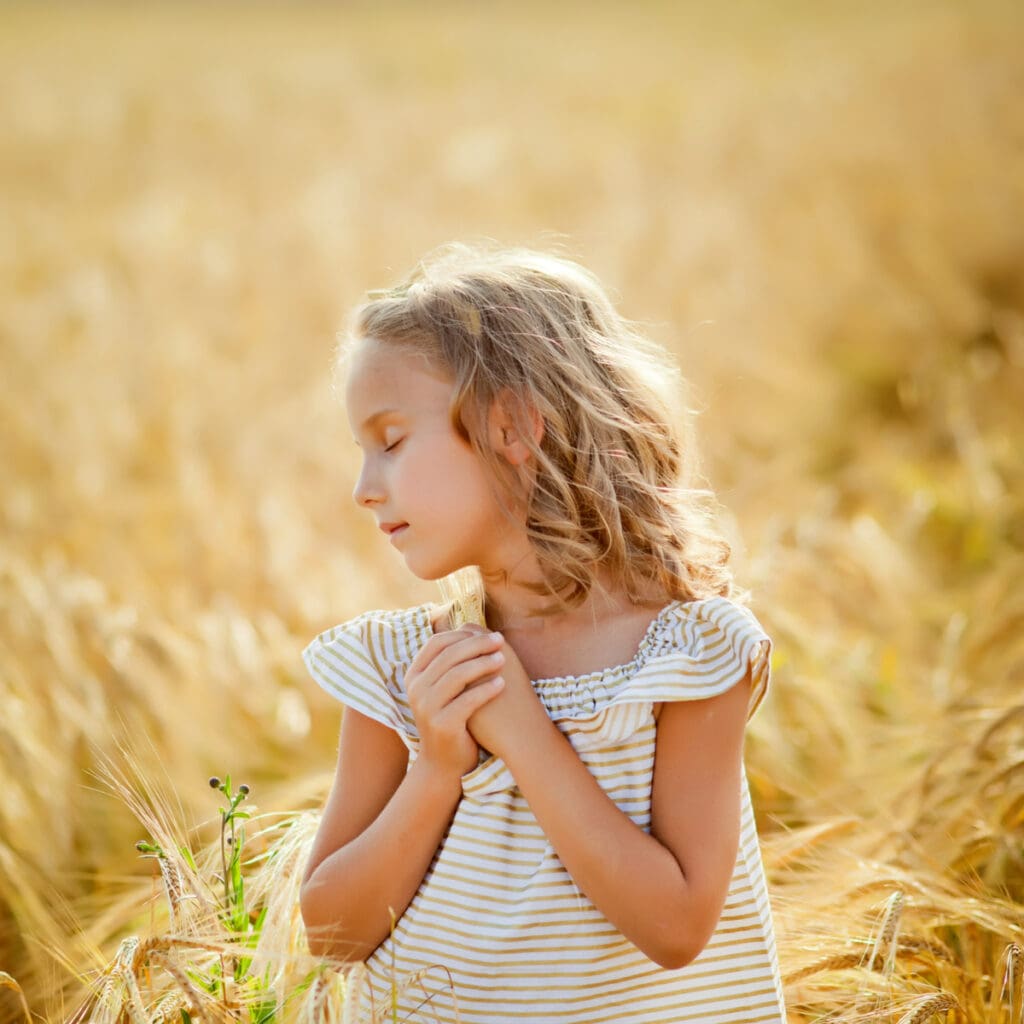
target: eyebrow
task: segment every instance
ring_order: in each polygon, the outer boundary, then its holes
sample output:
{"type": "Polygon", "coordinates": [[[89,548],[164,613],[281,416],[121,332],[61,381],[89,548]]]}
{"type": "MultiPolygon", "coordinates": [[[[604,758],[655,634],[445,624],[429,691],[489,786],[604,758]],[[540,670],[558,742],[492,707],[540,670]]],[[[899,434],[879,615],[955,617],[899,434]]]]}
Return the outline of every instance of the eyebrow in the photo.
{"type": "Polygon", "coordinates": [[[362,447],[359,442],[357,435],[365,432],[372,426],[385,419],[395,418],[404,420],[408,418],[398,409],[393,407],[389,407],[375,412],[366,418],[353,435],[353,440],[357,447],[362,447]]]}
{"type": "Polygon", "coordinates": [[[401,412],[396,408],[385,408],[372,414],[363,421],[359,428],[360,432],[365,430],[380,420],[390,416],[402,416],[401,412]]]}

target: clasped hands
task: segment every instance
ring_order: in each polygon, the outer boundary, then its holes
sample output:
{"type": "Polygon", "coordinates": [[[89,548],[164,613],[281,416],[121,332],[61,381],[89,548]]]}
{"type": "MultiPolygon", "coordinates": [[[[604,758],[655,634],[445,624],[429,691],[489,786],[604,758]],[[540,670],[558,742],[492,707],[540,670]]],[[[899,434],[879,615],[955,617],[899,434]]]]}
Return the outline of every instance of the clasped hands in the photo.
{"type": "Polygon", "coordinates": [[[420,756],[445,771],[463,775],[477,766],[480,747],[504,759],[511,743],[518,737],[528,736],[530,729],[551,722],[513,648],[501,637],[476,624],[467,624],[457,629],[433,635],[417,654],[405,676],[406,691],[420,737],[420,756]]]}

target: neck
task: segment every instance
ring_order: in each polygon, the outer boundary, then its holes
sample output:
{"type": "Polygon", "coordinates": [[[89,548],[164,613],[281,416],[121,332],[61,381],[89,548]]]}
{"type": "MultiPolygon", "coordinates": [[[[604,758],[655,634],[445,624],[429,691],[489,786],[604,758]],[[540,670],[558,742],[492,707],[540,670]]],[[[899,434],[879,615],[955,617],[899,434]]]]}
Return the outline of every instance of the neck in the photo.
{"type": "Polygon", "coordinates": [[[509,539],[495,554],[493,563],[479,565],[485,594],[485,609],[488,627],[501,630],[519,628],[529,625],[539,625],[545,618],[538,615],[539,609],[556,602],[555,598],[534,592],[530,587],[542,581],[536,557],[525,536],[519,536],[509,539]]]}
{"type": "Polygon", "coordinates": [[[570,609],[559,610],[546,615],[539,613],[542,608],[559,605],[558,598],[534,593],[523,586],[524,581],[485,579],[486,600],[485,604],[488,627],[505,632],[526,633],[556,632],[561,629],[585,623],[591,625],[611,615],[617,615],[634,606],[625,595],[612,589],[608,580],[599,575],[582,603],[570,609]]]}
{"type": "Polygon", "coordinates": [[[492,629],[522,633],[556,633],[561,629],[582,624],[592,625],[607,618],[632,610],[636,607],[605,572],[598,570],[593,585],[582,603],[570,609],[559,610],[546,615],[540,614],[541,609],[559,604],[558,598],[552,595],[534,592],[529,586],[542,583],[539,562],[524,532],[510,531],[491,553],[493,561],[479,565],[484,587],[487,625],[492,629]]]}

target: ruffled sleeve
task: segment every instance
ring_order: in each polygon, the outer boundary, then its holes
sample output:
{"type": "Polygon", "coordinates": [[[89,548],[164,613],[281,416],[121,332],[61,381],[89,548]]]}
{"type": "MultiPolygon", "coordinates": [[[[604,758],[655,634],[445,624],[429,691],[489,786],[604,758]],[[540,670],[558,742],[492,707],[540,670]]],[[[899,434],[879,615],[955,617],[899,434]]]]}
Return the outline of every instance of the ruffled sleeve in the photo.
{"type": "Polygon", "coordinates": [[[677,605],[665,616],[652,640],[652,648],[644,664],[626,687],[612,698],[612,702],[700,700],[722,694],[750,674],[752,682],[748,707],[748,720],[760,706],[769,686],[772,640],[749,609],[726,598],[714,597],[677,605]]]}
{"type": "Polygon", "coordinates": [[[772,641],[750,610],[730,599],[719,596],[685,602],[675,600],[654,618],[631,663],[579,676],[555,677],[534,682],[534,688],[548,713],[581,755],[626,743],[654,720],[654,705],[666,702],[701,700],[723,693],[751,674],[748,719],[764,699],[769,684],[772,641]]]}
{"type": "Polygon", "coordinates": [[[315,637],[302,652],[303,660],[313,680],[343,704],[396,731],[409,748],[414,750],[418,745],[418,733],[405,695],[403,683],[405,668],[415,652],[415,631],[407,613],[385,612],[367,612],[347,622],[329,629],[315,637]]]}

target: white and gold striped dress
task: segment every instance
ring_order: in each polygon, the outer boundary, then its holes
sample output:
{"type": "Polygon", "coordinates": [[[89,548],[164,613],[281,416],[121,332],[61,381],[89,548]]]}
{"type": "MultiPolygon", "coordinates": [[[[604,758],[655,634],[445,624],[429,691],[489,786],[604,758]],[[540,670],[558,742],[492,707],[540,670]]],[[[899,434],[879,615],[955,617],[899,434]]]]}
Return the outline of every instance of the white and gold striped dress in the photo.
{"type": "MultiPolygon", "coordinates": [[[[397,987],[397,1019],[403,1021],[484,1024],[527,1021],[572,1024],[682,1024],[784,1023],[785,1019],[770,910],[747,783],[744,776],[740,843],[728,896],[716,931],[701,956],[682,969],[661,969],[622,935],[578,889],[536,821],[503,761],[492,755],[463,778],[463,797],[419,889],[392,933],[367,961],[363,1019],[392,1018],[392,982],[397,987]]],[[[658,702],[707,698],[727,690],[753,669],[752,714],[769,684],[771,641],[749,609],[724,597],[670,603],[655,616],[630,663],[583,675],[535,680],[533,685],[548,712],[611,799],[643,830],[649,831],[656,730],[655,708],[658,702]]],[[[302,654],[314,680],[341,702],[397,731],[415,759],[420,739],[402,684],[407,667],[432,633],[429,604],[402,610],[369,612],[318,635],[302,654]]]]}

